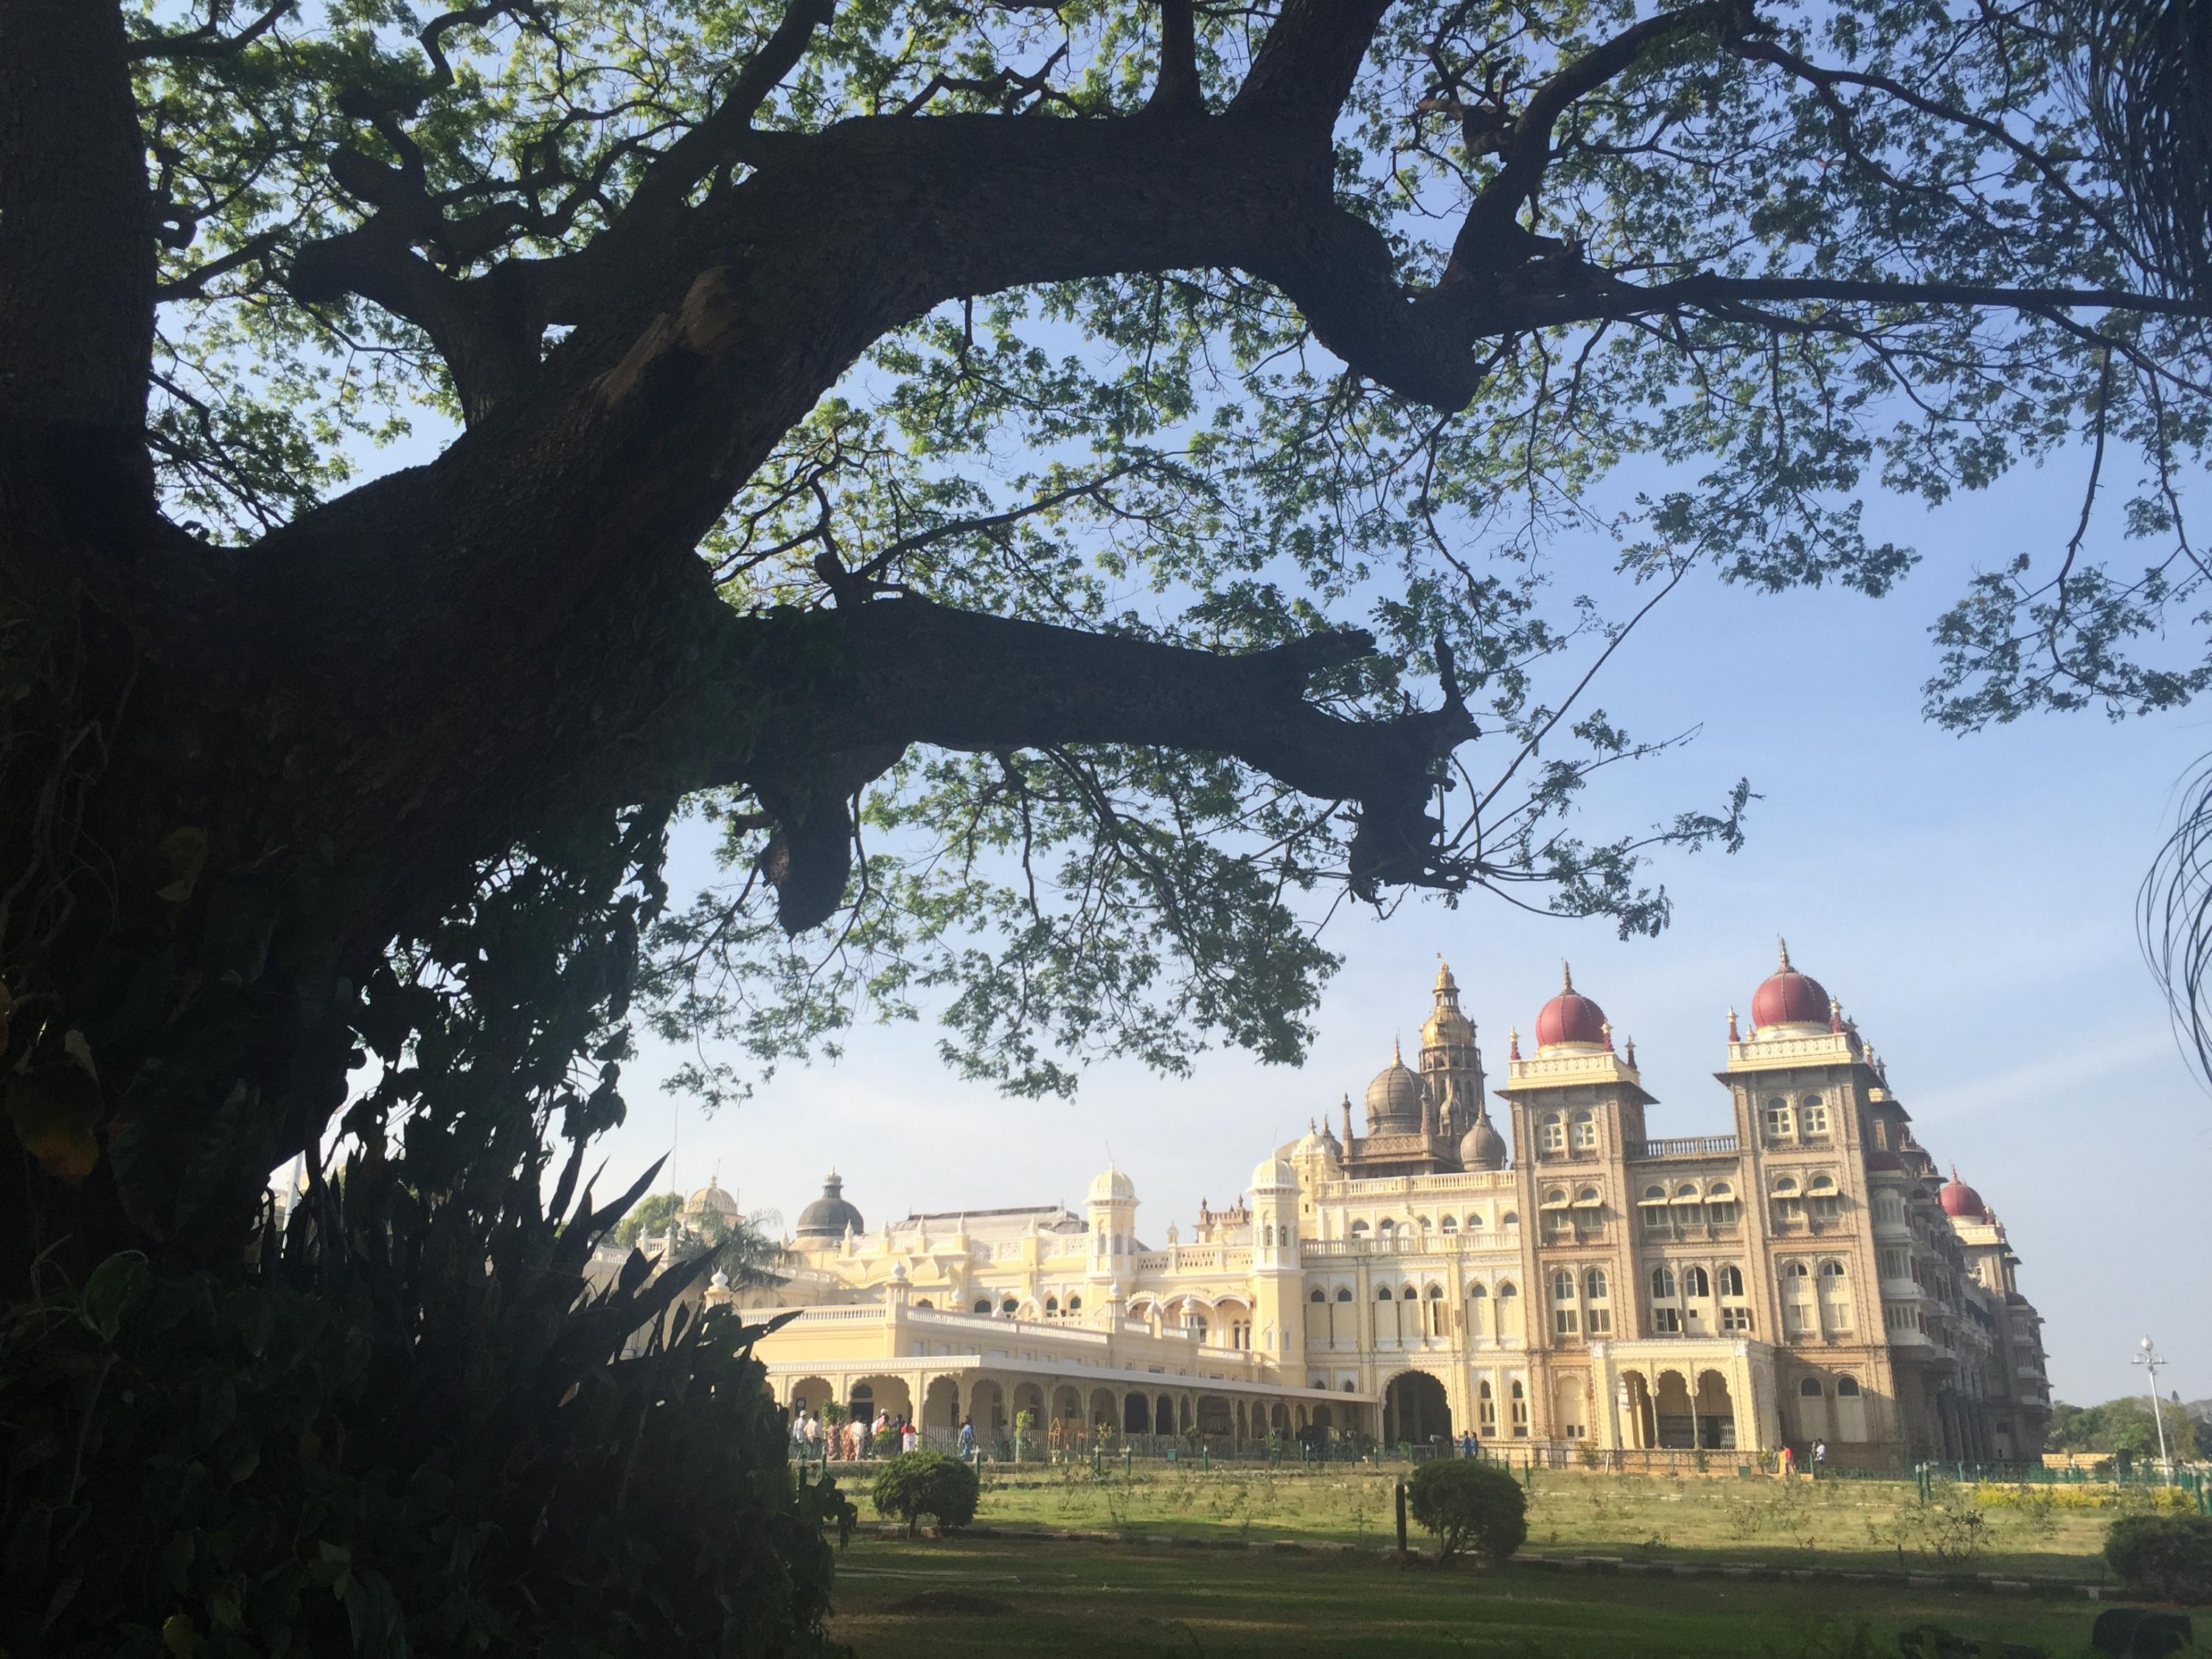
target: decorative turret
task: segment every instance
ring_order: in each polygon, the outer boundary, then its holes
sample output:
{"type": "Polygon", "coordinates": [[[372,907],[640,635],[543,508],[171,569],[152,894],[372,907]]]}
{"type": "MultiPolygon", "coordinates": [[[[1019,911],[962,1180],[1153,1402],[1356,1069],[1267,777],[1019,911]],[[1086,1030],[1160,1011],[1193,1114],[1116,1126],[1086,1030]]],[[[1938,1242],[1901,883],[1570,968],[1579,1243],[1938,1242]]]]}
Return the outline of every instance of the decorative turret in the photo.
{"type": "Polygon", "coordinates": [[[1091,1181],[1086,1201],[1091,1243],[1089,1274],[1093,1279],[1108,1278],[1121,1272],[1135,1246],[1133,1230],[1138,1201],[1134,1182],[1109,1161],[1109,1167],[1091,1181]]]}

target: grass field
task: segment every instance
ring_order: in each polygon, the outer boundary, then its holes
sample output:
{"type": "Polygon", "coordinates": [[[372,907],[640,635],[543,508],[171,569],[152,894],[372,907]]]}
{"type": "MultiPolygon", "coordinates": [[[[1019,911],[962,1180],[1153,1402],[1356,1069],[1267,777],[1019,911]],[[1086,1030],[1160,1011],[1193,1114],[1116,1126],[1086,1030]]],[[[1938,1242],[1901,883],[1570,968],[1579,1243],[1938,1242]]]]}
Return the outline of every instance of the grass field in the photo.
{"type": "MultiPolygon", "coordinates": [[[[1933,1502],[1922,1504],[1911,1482],[1646,1478],[1561,1471],[1538,1473],[1529,1491],[1529,1553],[1613,1555],[1633,1562],[1741,1562],[1765,1565],[2102,1582],[2104,1532],[2116,1515],[2153,1501],[2146,1489],[1937,1487],[1933,1502]]],[[[977,1518],[981,1523],[1113,1532],[1126,1537],[1164,1536],[1382,1544],[1394,1537],[1394,1469],[1310,1473],[1249,1467],[1139,1466],[1128,1477],[1111,1464],[1102,1476],[1083,1462],[988,1476],[977,1518]]]]}
{"type": "Polygon", "coordinates": [[[1772,1659],[1865,1659],[1894,1654],[1899,1629],[1932,1624],[1984,1644],[2027,1643],[2059,1659],[2087,1655],[2094,1606],[2086,1601],[2003,1595],[1961,1588],[1603,1575],[1516,1565],[1492,1572],[1401,1565],[1389,1553],[1314,1554],[1158,1546],[1018,1540],[992,1537],[939,1541],[856,1540],[842,1556],[833,1633],[865,1659],[951,1659],[967,1656],[1266,1659],[1407,1659],[1419,1656],[1512,1656],[1514,1659],[1687,1659],[1691,1656],[1764,1656],[1772,1659]]]}

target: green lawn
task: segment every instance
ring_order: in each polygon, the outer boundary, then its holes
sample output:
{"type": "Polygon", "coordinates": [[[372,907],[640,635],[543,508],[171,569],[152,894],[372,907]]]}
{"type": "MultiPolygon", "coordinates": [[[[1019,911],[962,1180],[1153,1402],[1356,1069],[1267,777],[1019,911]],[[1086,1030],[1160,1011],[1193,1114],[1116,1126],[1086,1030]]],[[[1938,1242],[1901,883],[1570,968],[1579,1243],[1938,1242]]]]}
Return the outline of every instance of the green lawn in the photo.
{"type": "Polygon", "coordinates": [[[1841,1659],[1895,1653],[1898,1631],[1929,1623],[1980,1641],[2032,1644],[2059,1659],[2087,1654],[2094,1603],[1948,1588],[1594,1574],[1516,1565],[1494,1572],[1399,1565],[1392,1556],[973,1538],[945,1541],[856,1540],[842,1556],[833,1633],[867,1659],[1038,1655],[1066,1659],[1180,1656],[1184,1659],[1294,1659],[1304,1656],[1406,1659],[1410,1656],[1603,1656],[1605,1659],[1733,1655],[1841,1659]]]}
{"type": "MultiPolygon", "coordinates": [[[[1938,1487],[1936,1503],[1922,1504],[1911,1482],[1642,1478],[1564,1471],[1539,1473],[1529,1492],[1529,1553],[1619,1556],[1629,1561],[1716,1562],[2102,1582],[2104,1532],[2115,1515],[2152,1501],[2142,1489],[2011,1489],[1938,1487]]],[[[1177,1536],[1383,1544],[1394,1534],[1393,1470],[1312,1474],[1246,1466],[1139,1465],[1129,1477],[1110,1464],[1103,1478],[1082,1463],[988,1475],[977,1519],[981,1523],[1114,1532],[1125,1537],[1177,1536]]]]}

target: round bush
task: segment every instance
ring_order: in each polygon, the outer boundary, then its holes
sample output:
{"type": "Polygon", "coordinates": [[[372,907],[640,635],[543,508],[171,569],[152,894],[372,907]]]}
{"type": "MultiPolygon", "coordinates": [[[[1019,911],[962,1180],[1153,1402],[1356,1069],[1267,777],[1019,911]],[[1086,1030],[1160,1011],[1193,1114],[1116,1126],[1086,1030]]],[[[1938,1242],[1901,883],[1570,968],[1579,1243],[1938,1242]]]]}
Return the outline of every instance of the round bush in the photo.
{"type": "Polygon", "coordinates": [[[2191,1514],[2154,1513],[2125,1516],[2115,1522],[2108,1531],[2105,1554],[2118,1577],[2131,1593],[2145,1597],[2193,1604],[2212,1603],[2212,1516],[2191,1514]]]}
{"type": "Polygon", "coordinates": [[[1416,1468],[1408,1484],[1409,1508],[1413,1519],[1437,1539],[1439,1559],[1470,1549],[1492,1563],[1508,1559],[1520,1547],[1527,1536],[1525,1495],[1518,1483],[1505,1471],[1472,1460],[1448,1459],[1424,1463],[1416,1468]]]}
{"type": "Polygon", "coordinates": [[[958,1529],[973,1522],[981,1486],[976,1471],[962,1460],[935,1450],[918,1450],[890,1457],[880,1466],[871,1492],[878,1514],[902,1521],[911,1534],[923,1515],[933,1516],[941,1529],[958,1529]]]}

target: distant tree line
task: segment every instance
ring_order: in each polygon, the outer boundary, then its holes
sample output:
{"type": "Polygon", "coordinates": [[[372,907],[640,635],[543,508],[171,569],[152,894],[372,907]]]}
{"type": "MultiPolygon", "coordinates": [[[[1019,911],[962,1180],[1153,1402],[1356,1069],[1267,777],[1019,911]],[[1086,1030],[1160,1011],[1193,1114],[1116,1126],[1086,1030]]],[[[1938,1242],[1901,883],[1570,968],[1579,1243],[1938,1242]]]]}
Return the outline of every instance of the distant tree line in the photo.
{"type": "MultiPolygon", "coordinates": [[[[2078,1407],[2062,1401],[2054,1403],[2045,1444],[2052,1451],[2091,1452],[2137,1458],[2156,1458],[2160,1450],[2159,1437],[2147,1396],[2127,1396],[2091,1407],[2078,1407]]],[[[2168,1455],[2185,1462],[2203,1458],[2204,1443],[2212,1437],[2212,1401],[2185,1405],[2177,1398],[2160,1404],[2168,1455]]]]}

